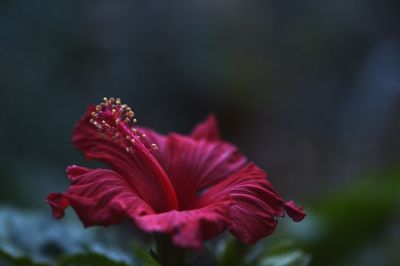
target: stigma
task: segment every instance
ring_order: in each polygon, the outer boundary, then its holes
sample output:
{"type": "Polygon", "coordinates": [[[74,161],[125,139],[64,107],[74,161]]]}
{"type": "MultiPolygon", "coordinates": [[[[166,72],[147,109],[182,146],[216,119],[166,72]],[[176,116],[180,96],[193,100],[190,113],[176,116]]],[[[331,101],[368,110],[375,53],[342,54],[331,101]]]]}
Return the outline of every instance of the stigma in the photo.
{"type": "Polygon", "coordinates": [[[122,147],[126,152],[131,153],[135,151],[135,145],[144,145],[150,152],[158,149],[157,145],[153,143],[149,143],[146,140],[146,135],[141,133],[134,127],[137,122],[135,117],[135,113],[132,108],[125,104],[122,104],[121,99],[112,97],[110,98],[104,97],[102,102],[94,108],[90,115],[89,123],[97,129],[99,135],[104,138],[111,140],[122,147]]]}
{"type": "Polygon", "coordinates": [[[108,98],[104,97],[102,103],[96,106],[94,110],[91,115],[90,123],[100,130],[103,126],[108,127],[116,126],[120,123],[123,123],[128,126],[131,126],[138,121],[134,117],[135,114],[131,108],[125,104],[121,104],[121,100],[117,97],[116,99],[112,97],[108,99],[108,98]]]}

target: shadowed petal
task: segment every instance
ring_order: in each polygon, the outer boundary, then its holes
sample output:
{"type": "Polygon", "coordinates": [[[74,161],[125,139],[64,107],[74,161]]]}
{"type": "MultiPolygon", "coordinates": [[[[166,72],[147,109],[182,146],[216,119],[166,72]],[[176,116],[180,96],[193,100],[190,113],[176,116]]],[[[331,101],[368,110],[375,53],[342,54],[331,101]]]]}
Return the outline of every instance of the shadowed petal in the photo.
{"type": "Polygon", "coordinates": [[[154,143],[158,146],[158,150],[153,152],[154,157],[156,157],[172,182],[178,198],[180,209],[191,209],[198,196],[202,191],[228,177],[241,168],[245,164],[247,160],[237,149],[234,145],[220,140],[220,135],[215,115],[210,114],[205,121],[199,123],[193,130],[190,136],[183,135],[176,133],[172,133],[167,136],[158,133],[148,128],[138,128],[138,132],[147,136],[144,140],[147,144],[154,143]]]}
{"type": "Polygon", "coordinates": [[[69,206],[69,202],[68,201],[62,194],[63,193],[50,193],[45,201],[48,205],[49,204],[52,209],[53,216],[55,219],[59,219],[63,217],[64,215],[64,210],[69,206]]]}
{"type": "Polygon", "coordinates": [[[254,164],[250,163],[239,171],[227,179],[207,190],[200,199],[198,203],[198,207],[202,207],[217,201],[222,197],[230,196],[234,203],[230,207],[229,219],[230,219],[229,229],[234,236],[243,241],[249,244],[254,243],[260,239],[271,234],[275,229],[277,222],[275,217],[283,216],[285,211],[285,203],[275,191],[272,186],[267,180],[266,174],[254,164]]]}
{"type": "Polygon", "coordinates": [[[172,242],[176,245],[185,248],[201,249],[203,241],[207,240],[222,232],[226,229],[228,222],[226,218],[228,216],[230,200],[228,197],[206,207],[193,210],[183,211],[171,211],[159,214],[149,215],[137,217],[136,222],[137,226],[143,230],[149,232],[157,232],[171,235],[172,242]]]}
{"type": "MultiPolygon", "coordinates": [[[[138,132],[147,136],[145,140],[147,144],[152,143],[156,143],[159,149],[152,153],[157,159],[169,177],[175,189],[181,209],[188,209],[192,208],[198,194],[208,187],[213,185],[228,177],[241,168],[247,161],[245,157],[238,151],[236,147],[226,142],[220,141],[209,141],[206,139],[197,139],[176,133],[172,133],[167,136],[158,133],[148,128],[138,128],[138,132]]],[[[213,120],[212,115],[209,119],[213,120]]]]}
{"type": "Polygon", "coordinates": [[[218,126],[217,120],[215,115],[213,114],[212,114],[207,117],[205,121],[199,123],[192,131],[191,136],[195,139],[206,139],[210,141],[216,141],[220,140],[220,132],[218,126]]]}
{"type": "Polygon", "coordinates": [[[285,204],[285,208],[287,213],[293,220],[297,222],[303,220],[306,215],[304,211],[302,210],[305,208],[301,207],[297,207],[295,203],[293,201],[289,201],[285,204]]]}
{"type": "Polygon", "coordinates": [[[70,186],[67,192],[63,193],[51,193],[45,201],[52,206],[54,218],[62,218],[65,207],[72,206],[85,226],[99,225],[108,226],[108,225],[121,223],[123,219],[154,213],[153,209],[138,196],[135,188],[131,187],[127,181],[115,172],[111,170],[101,169],[95,169],[95,170],[77,166],[71,166],[66,170],[70,180],[70,186]]]}
{"type": "Polygon", "coordinates": [[[164,141],[160,146],[159,150],[154,153],[168,175],[176,191],[181,209],[189,209],[194,207],[193,205],[199,193],[208,187],[221,181],[240,169],[247,160],[238,151],[235,146],[220,141],[216,142],[211,142],[204,139],[196,140],[190,137],[177,134],[171,134],[166,137],[164,141]]]}
{"type": "MultiPolygon", "coordinates": [[[[84,154],[87,159],[95,159],[106,163],[127,182],[136,189],[136,193],[148,203],[158,212],[179,208],[178,207],[175,193],[166,174],[162,168],[146,146],[142,142],[127,126],[122,123],[113,126],[115,132],[112,136],[108,136],[99,131],[90,123],[91,115],[95,107],[91,107],[82,119],[78,122],[73,135],[73,142],[77,148],[84,154]],[[129,141],[134,138],[134,143],[129,141]]],[[[114,121],[107,122],[111,125],[114,121]]]]}

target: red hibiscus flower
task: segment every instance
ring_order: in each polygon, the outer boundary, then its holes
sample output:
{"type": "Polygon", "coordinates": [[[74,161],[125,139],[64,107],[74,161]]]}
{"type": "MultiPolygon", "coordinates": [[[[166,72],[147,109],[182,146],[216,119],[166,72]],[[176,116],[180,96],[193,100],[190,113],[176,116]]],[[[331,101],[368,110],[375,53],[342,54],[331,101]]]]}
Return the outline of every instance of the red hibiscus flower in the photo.
{"type": "Polygon", "coordinates": [[[236,147],[229,143],[221,140],[215,116],[211,115],[203,122],[196,126],[190,135],[174,133],[164,136],[146,128],[132,127],[135,121],[133,111],[118,100],[105,98],[101,105],[91,107],[78,123],[73,134],[73,144],[82,152],[86,158],[98,160],[108,165],[111,169],[91,169],[74,165],[66,168],[71,187],[64,193],[51,193],[45,201],[52,207],[53,215],[57,219],[63,217],[65,208],[71,205],[85,226],[118,224],[127,218],[143,231],[169,235],[176,246],[187,248],[200,248],[203,242],[228,229],[236,238],[250,244],[271,234],[275,229],[277,222],[276,218],[284,216],[285,212],[295,221],[304,219],[305,213],[291,201],[285,202],[278,194],[267,179],[266,173],[239,153],[236,147]]]}

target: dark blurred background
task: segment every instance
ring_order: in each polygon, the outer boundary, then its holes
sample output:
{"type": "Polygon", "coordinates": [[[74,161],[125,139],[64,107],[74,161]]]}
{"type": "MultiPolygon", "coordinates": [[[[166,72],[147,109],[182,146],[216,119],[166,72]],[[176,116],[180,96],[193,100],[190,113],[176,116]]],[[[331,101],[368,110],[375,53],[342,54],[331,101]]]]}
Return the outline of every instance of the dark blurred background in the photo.
{"type": "Polygon", "coordinates": [[[49,191],[64,191],[67,185],[66,165],[83,163],[83,158],[71,144],[72,129],[88,104],[96,104],[105,96],[119,97],[135,109],[139,123],[164,133],[175,131],[186,133],[212,111],[218,116],[224,138],[233,142],[252,160],[267,170],[274,185],[284,196],[306,206],[310,215],[304,222],[283,228],[313,257],[315,265],[352,265],[400,265],[399,256],[393,247],[399,247],[400,229],[400,185],[400,1],[374,1],[242,1],[238,0],[208,1],[129,1],[125,0],[69,1],[46,1],[0,0],[0,95],[3,121],[0,125],[0,204],[25,209],[45,209],[44,198],[49,191]]]}

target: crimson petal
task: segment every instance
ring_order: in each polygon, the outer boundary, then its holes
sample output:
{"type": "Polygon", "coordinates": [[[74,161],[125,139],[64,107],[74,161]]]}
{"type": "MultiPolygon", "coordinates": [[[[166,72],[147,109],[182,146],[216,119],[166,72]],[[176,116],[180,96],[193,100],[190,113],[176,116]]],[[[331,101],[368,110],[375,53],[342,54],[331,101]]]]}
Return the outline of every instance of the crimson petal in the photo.
{"type": "Polygon", "coordinates": [[[305,208],[301,207],[297,207],[295,203],[292,201],[288,201],[287,203],[286,201],[285,208],[287,213],[293,220],[297,222],[303,220],[306,215],[304,211],[302,210],[305,208]]]}
{"type": "Polygon", "coordinates": [[[63,193],[50,193],[46,199],[45,202],[50,205],[50,206],[52,209],[53,217],[56,219],[61,219],[64,215],[64,210],[69,206],[69,202],[68,201],[62,194],[63,193]]]}
{"type": "Polygon", "coordinates": [[[76,166],[70,166],[67,170],[70,182],[70,186],[67,192],[63,193],[51,193],[45,201],[52,206],[54,218],[62,218],[64,209],[69,205],[72,206],[85,226],[99,225],[108,226],[108,225],[121,223],[123,219],[128,218],[134,219],[137,216],[149,214],[153,214],[154,210],[145,202],[141,199],[127,181],[115,172],[111,170],[101,169],[92,169],[76,166]]]}
{"type": "Polygon", "coordinates": [[[206,120],[198,124],[192,131],[191,136],[195,139],[206,139],[212,141],[216,141],[220,140],[220,133],[216,117],[213,113],[206,118],[206,120]]]}
{"type": "MultiPolygon", "coordinates": [[[[90,107],[82,119],[78,122],[73,135],[73,142],[77,148],[84,154],[87,159],[95,159],[106,163],[121,176],[124,177],[129,184],[136,189],[136,193],[154,208],[158,212],[160,212],[178,208],[175,192],[165,172],[150,152],[141,141],[136,141],[134,146],[130,146],[122,142],[115,142],[112,138],[102,136],[89,122],[91,118],[90,114],[94,111],[94,107],[90,107]],[[135,149],[130,151],[132,147],[135,149]]],[[[124,129],[117,132],[117,134],[121,135],[123,140],[130,137],[126,133],[129,129],[120,123],[119,128],[124,129]]]]}
{"type": "Polygon", "coordinates": [[[271,184],[267,181],[266,173],[259,168],[255,164],[250,163],[232,176],[207,190],[200,199],[198,203],[198,207],[202,207],[217,201],[229,195],[234,203],[230,206],[229,221],[229,229],[232,234],[239,239],[249,244],[254,243],[260,239],[269,235],[274,231],[277,223],[276,218],[284,215],[285,209],[285,203],[273,188],[271,184]]]}
{"type": "Polygon", "coordinates": [[[177,246],[187,248],[200,249],[203,242],[222,232],[226,229],[228,222],[226,218],[228,216],[229,206],[231,201],[228,197],[217,202],[205,207],[193,210],[181,211],[171,211],[159,214],[148,215],[135,218],[138,227],[147,232],[157,232],[171,235],[172,242],[177,246]]]}
{"type": "Polygon", "coordinates": [[[183,135],[172,133],[159,143],[161,143],[159,150],[154,153],[168,175],[175,189],[181,209],[191,209],[198,195],[208,187],[221,181],[240,169],[246,163],[246,158],[239,153],[236,147],[230,144],[221,141],[215,142],[211,142],[204,139],[197,140],[183,135]]]}

